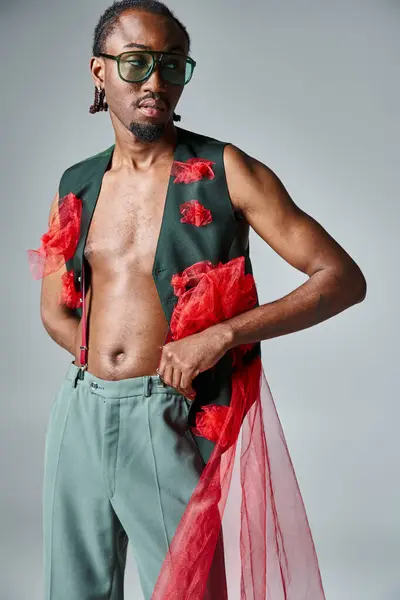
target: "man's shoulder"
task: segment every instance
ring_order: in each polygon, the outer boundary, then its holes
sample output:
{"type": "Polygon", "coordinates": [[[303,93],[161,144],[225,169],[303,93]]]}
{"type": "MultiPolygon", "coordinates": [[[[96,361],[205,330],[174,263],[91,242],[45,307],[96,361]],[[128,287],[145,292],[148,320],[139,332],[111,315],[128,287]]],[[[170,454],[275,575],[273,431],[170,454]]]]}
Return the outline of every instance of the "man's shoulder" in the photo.
{"type": "Polygon", "coordinates": [[[196,131],[180,128],[184,136],[190,137],[194,139],[199,143],[203,145],[211,144],[211,145],[215,144],[220,145],[225,145],[230,143],[214,136],[196,131]]]}
{"type": "Polygon", "coordinates": [[[115,144],[107,148],[89,156],[75,163],[70,166],[63,172],[62,176],[71,175],[89,170],[99,162],[103,160],[105,157],[110,155],[115,144]]]}
{"type": "Polygon", "coordinates": [[[68,179],[76,179],[85,178],[85,173],[91,173],[98,163],[102,161],[111,154],[114,147],[114,144],[107,148],[95,154],[93,154],[73,164],[64,170],[62,174],[60,183],[68,179]]]}

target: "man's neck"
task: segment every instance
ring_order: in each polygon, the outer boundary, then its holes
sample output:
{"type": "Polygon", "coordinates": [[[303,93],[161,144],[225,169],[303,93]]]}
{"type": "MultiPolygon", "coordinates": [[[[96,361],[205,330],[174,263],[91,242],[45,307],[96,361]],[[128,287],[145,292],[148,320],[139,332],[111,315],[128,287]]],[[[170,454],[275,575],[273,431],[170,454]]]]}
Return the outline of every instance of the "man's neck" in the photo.
{"type": "Polygon", "coordinates": [[[116,131],[115,140],[115,147],[113,155],[113,169],[123,168],[123,169],[135,171],[148,169],[157,162],[173,154],[176,143],[177,133],[175,126],[172,121],[166,126],[164,134],[159,140],[151,142],[147,142],[140,140],[125,128],[123,132],[120,133],[116,131]]]}

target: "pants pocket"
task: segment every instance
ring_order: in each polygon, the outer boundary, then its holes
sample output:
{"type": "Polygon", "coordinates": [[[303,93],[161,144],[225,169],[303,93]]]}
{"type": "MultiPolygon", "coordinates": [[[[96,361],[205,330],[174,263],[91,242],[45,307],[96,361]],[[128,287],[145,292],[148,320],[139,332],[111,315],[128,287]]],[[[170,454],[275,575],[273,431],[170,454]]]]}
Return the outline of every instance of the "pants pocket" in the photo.
{"type": "Polygon", "coordinates": [[[182,399],[184,404],[185,409],[186,423],[185,434],[187,438],[195,450],[197,454],[200,458],[204,466],[206,464],[202,456],[196,441],[196,436],[192,431],[188,421],[190,407],[193,401],[188,400],[185,396],[182,395],[182,399]]]}

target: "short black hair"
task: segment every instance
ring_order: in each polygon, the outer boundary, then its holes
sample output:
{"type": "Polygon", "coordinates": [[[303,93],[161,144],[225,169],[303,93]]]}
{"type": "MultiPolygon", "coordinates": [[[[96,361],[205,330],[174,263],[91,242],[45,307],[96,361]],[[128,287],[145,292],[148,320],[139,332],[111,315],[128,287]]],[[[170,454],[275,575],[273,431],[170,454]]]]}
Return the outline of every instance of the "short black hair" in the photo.
{"type": "Polygon", "coordinates": [[[184,25],[180,22],[166,5],[156,0],[123,0],[115,2],[102,14],[94,31],[94,36],[92,50],[92,56],[99,56],[100,52],[105,52],[106,39],[113,33],[117,25],[119,16],[124,12],[130,9],[136,9],[154,14],[159,14],[167,17],[175,21],[178,26],[183,30],[188,42],[188,48],[190,51],[190,37],[184,25]]]}

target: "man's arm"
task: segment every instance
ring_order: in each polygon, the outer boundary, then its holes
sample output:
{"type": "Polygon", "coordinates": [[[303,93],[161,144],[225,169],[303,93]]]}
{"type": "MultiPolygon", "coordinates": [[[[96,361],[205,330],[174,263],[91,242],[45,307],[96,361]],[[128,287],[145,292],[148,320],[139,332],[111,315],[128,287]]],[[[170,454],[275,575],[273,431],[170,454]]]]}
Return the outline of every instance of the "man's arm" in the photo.
{"type": "MultiPolygon", "coordinates": [[[[59,302],[62,286],[61,278],[66,271],[66,267],[64,263],[61,268],[54,273],[48,274],[42,280],[40,309],[42,322],[47,332],[54,341],[75,356],[75,343],[77,331],[80,320],[69,308],[59,302]]],[[[59,197],[57,192],[52,202],[49,215],[49,227],[53,215],[58,209],[58,203],[59,197]]]]}
{"type": "Polygon", "coordinates": [[[366,295],[366,281],[359,267],[343,248],[335,241],[319,223],[295,204],[279,179],[268,167],[232,145],[226,145],[224,153],[224,161],[229,192],[234,205],[241,210],[248,223],[266,243],[291,265],[309,276],[306,282],[282,298],[247,311],[221,324],[227,331],[228,347],[264,340],[304,329],[323,321],[362,301],[366,295]]]}

